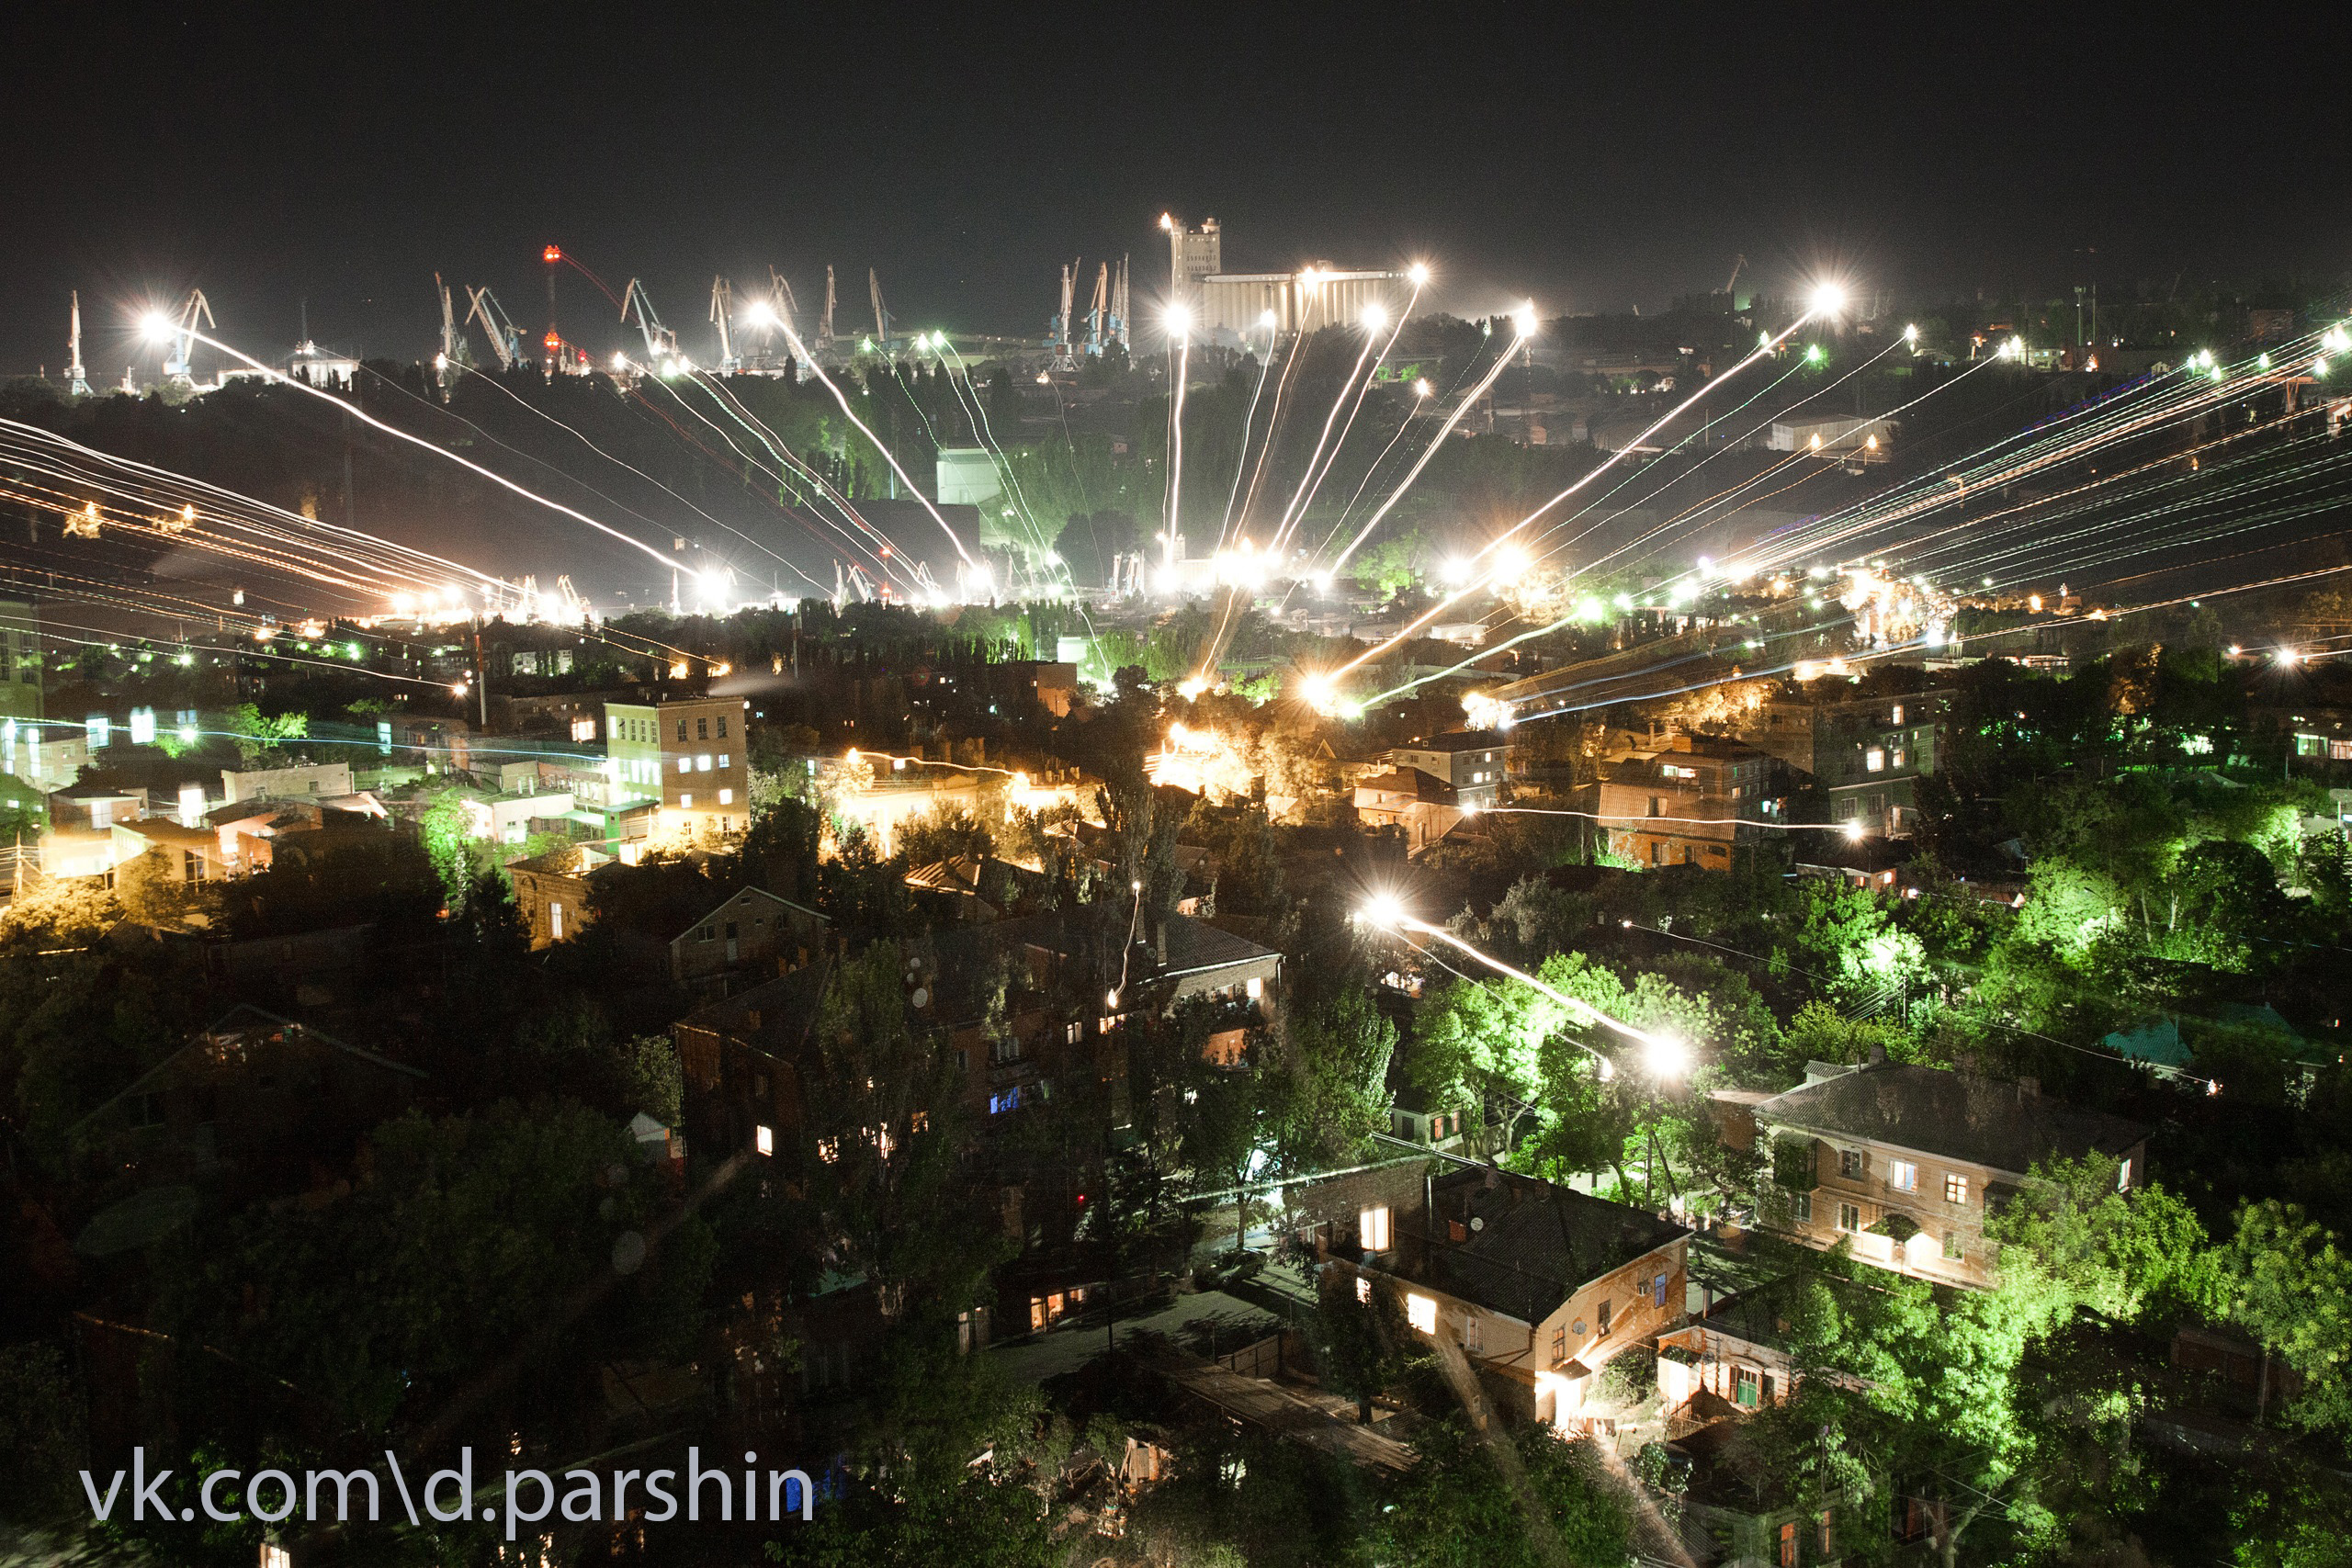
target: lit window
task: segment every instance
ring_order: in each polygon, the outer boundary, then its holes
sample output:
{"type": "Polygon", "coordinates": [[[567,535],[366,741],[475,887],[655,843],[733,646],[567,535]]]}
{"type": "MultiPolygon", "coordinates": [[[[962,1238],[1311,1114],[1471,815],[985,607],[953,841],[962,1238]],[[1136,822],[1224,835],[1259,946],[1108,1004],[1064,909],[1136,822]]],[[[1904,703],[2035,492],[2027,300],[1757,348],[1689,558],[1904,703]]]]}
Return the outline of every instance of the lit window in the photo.
{"type": "Polygon", "coordinates": [[[712,770],[713,762],[712,757],[708,754],[701,754],[695,760],[696,770],[700,772],[708,772],[712,770]]]}
{"type": "Polygon", "coordinates": [[[290,1552],[285,1547],[273,1543],[265,1542],[260,1548],[258,1568],[291,1568],[290,1552]]]}
{"type": "Polygon", "coordinates": [[[732,788],[723,788],[718,791],[718,804],[722,806],[731,805],[733,797],[732,788]]]}
{"type": "Polygon", "coordinates": [[[1917,1168],[1915,1162],[1902,1160],[1890,1160],[1887,1168],[1887,1184],[1894,1190],[1908,1191],[1917,1190],[1917,1168]]]}
{"type": "Polygon", "coordinates": [[[1906,754],[1903,749],[1897,748],[1892,752],[1892,765],[1899,770],[1905,765],[1906,754]]]}
{"type": "Polygon", "coordinates": [[[1371,1300],[1371,1281],[1367,1276],[1358,1275],[1355,1280],[1355,1292],[1358,1303],[1368,1304],[1371,1300]]]}
{"type": "Polygon", "coordinates": [[[1891,724],[1899,726],[1905,722],[1905,706],[1899,704],[1893,706],[1891,716],[1891,724]]]}
{"type": "Polygon", "coordinates": [[[682,755],[679,759],[679,772],[684,773],[692,771],[692,762],[690,758],[682,755]]]}
{"type": "Polygon", "coordinates": [[[550,932],[552,940],[562,940],[564,934],[563,926],[563,909],[560,903],[551,901],[549,905],[550,932]]]}
{"type": "Polygon", "coordinates": [[[722,771],[727,769],[729,765],[729,754],[719,754],[716,765],[722,771]]]}
{"type": "Polygon", "coordinates": [[[839,1143],[836,1137],[829,1137],[818,1140],[817,1152],[820,1160],[826,1163],[836,1163],[839,1158],[839,1143]]]}
{"type": "Polygon", "coordinates": [[[774,1152],[774,1132],[772,1126],[762,1124],[755,1127],[755,1145],[757,1153],[764,1156],[772,1156],[774,1152]]]}
{"type": "Polygon", "coordinates": [[[682,793],[679,799],[680,809],[691,809],[694,803],[694,798],[691,793],[682,793]]]}
{"type": "Polygon", "coordinates": [[[1408,1293],[1407,1302],[1408,1323],[1412,1329],[1422,1334],[1434,1335],[1437,1329],[1437,1304],[1433,1298],[1416,1293],[1408,1293]]]}
{"type": "Polygon", "coordinates": [[[1780,1529],[1778,1561],[1781,1568],[1797,1568],[1798,1557],[1797,1527],[1794,1521],[1782,1523],[1780,1529]]]}
{"type": "Polygon", "coordinates": [[[1566,1338],[1567,1331],[1565,1325],[1554,1327],[1551,1348],[1551,1362],[1555,1366],[1564,1363],[1567,1359],[1566,1338]]]}
{"type": "Polygon", "coordinates": [[[1364,1249],[1371,1251],[1386,1251],[1391,1244],[1391,1210],[1387,1205],[1363,1209],[1359,1217],[1359,1232],[1361,1244],[1364,1249]]]}
{"type": "Polygon", "coordinates": [[[1969,1201],[1969,1178],[1963,1174],[1947,1173],[1944,1184],[1944,1199],[1949,1203],[1964,1206],[1969,1201]]]}
{"type": "Polygon", "coordinates": [[[1883,750],[1877,748],[1871,748],[1866,751],[1865,763],[1867,771],[1873,773],[1883,771],[1886,761],[1886,755],[1883,750]]]}
{"type": "Polygon", "coordinates": [[[2132,1160],[2127,1156],[2120,1162],[2117,1179],[2117,1190],[2127,1191],[2131,1188],[2132,1170],[2132,1160]]]}
{"type": "Polygon", "coordinates": [[[1251,977],[1246,983],[1245,990],[1249,998],[1255,1000],[1261,998],[1263,986],[1262,978],[1251,977]]]}
{"type": "Polygon", "coordinates": [[[1849,1203],[1839,1203],[1838,1217],[1838,1230],[1848,1233],[1859,1233],[1861,1225],[1860,1213],[1858,1206],[1849,1203]]]}

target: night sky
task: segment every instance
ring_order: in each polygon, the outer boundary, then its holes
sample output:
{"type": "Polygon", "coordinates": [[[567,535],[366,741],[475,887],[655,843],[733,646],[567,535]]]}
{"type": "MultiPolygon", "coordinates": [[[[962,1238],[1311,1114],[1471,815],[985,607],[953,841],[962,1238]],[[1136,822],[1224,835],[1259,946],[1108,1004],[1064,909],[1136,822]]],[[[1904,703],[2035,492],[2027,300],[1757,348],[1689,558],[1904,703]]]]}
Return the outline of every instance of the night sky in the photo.
{"type": "MultiPolygon", "coordinates": [[[[231,342],[282,354],[306,298],[315,338],[401,359],[430,355],[435,319],[431,276],[494,288],[527,330],[544,325],[539,246],[565,244],[616,288],[638,274],[690,348],[704,343],[709,279],[721,269],[747,284],[778,265],[813,309],[828,260],[840,268],[847,320],[861,322],[869,265],[903,321],[1039,336],[1063,260],[1134,252],[1139,308],[1166,276],[1153,222],[1162,209],[1224,220],[1231,267],[1435,263],[1443,307],[1476,312],[1532,294],[1547,312],[1664,306],[1676,293],[1721,286],[1736,253],[1750,258],[1742,288],[1792,288],[1823,265],[1897,292],[2335,273],[2352,251],[2346,161],[2321,150],[2347,101],[2312,7],[2208,11],[2193,31],[2163,7],[1995,10],[1816,7],[504,7],[19,6],[0,31],[8,70],[0,371],[61,367],[66,289],[83,290],[93,379],[116,378],[137,348],[120,325],[144,302],[203,286],[231,342]]],[[[576,278],[565,282],[564,326],[587,346],[618,340],[609,309],[576,278]]]]}

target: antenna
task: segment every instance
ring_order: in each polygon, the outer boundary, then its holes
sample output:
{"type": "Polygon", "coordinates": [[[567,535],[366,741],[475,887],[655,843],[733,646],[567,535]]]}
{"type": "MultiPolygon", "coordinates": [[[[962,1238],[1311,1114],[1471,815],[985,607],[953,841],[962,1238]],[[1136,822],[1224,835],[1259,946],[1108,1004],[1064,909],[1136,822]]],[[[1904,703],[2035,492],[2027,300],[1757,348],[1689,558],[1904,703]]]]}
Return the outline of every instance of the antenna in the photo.
{"type": "Polygon", "coordinates": [[[69,396],[86,396],[91,392],[81,354],[81,324],[78,303],[78,290],[71,292],[69,344],[69,360],[65,373],[69,382],[69,396]]]}

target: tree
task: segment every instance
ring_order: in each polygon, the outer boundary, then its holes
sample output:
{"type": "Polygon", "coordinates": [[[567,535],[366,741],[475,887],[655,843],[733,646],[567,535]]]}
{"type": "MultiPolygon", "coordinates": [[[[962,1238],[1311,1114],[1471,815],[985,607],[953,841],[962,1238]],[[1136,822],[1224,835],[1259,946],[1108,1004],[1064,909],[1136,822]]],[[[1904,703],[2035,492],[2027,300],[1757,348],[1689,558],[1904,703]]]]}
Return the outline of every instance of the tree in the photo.
{"type": "Polygon", "coordinates": [[[2297,1424],[2352,1435],[2352,1262],[2335,1235],[2309,1220],[2299,1205],[2266,1199],[2240,1208],[2234,1235],[2221,1259],[2216,1304],[2305,1379],[2303,1390],[2287,1410],[2297,1424]]]}
{"type": "Polygon", "coordinates": [[[1381,1529],[1383,1559],[1423,1568],[1554,1568],[1554,1563],[1615,1563],[1627,1559],[1630,1526],[1623,1492],[1607,1478],[1593,1443],[1564,1440],[1542,1426],[1521,1426],[1506,1436],[1476,1434],[1461,1416],[1425,1426],[1413,1441],[1419,1461],[1396,1484],[1381,1529]],[[1502,1446],[1515,1465],[1494,1450],[1502,1446]]]}
{"type": "Polygon", "coordinates": [[[463,791],[453,788],[439,792],[419,819],[420,836],[432,868],[444,891],[448,908],[462,908],[472,879],[472,826],[463,791]]]}
{"type": "Polygon", "coordinates": [[[1312,1322],[1317,1371],[1326,1385],[1357,1401],[1361,1423],[1371,1423],[1373,1399],[1402,1376],[1407,1364],[1419,1353],[1396,1285],[1388,1280],[1326,1265],[1318,1279],[1317,1309],[1312,1322]]]}

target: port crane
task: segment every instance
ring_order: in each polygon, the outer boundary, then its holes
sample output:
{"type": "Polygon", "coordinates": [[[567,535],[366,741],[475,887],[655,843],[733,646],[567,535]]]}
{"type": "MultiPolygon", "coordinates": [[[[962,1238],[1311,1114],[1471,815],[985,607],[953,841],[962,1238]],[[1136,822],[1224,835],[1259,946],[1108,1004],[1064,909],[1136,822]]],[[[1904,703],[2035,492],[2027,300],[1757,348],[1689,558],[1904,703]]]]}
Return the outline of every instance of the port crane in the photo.
{"type": "Polygon", "coordinates": [[[632,276],[624,293],[620,319],[625,325],[634,306],[649,360],[657,368],[666,360],[675,361],[679,353],[675,333],[662,325],[640,280],[632,276]]]}
{"type": "Polygon", "coordinates": [[[720,374],[732,374],[741,368],[741,362],[732,341],[731,321],[733,311],[731,287],[724,276],[714,277],[711,293],[709,319],[716,326],[719,352],[718,368],[720,374]]]}
{"type": "Polygon", "coordinates": [[[194,339],[198,324],[217,330],[217,324],[205,296],[200,288],[194,288],[183,305],[168,336],[164,365],[164,375],[168,385],[193,386],[190,369],[194,339]]]}
{"type": "Polygon", "coordinates": [[[78,304],[78,290],[71,292],[69,345],[69,359],[65,373],[69,382],[68,393],[72,396],[87,396],[91,391],[81,355],[81,321],[78,304]]]}
{"type": "Polygon", "coordinates": [[[1065,371],[1075,369],[1073,308],[1075,280],[1080,265],[1080,259],[1061,266],[1058,310],[1050,321],[1046,347],[1049,352],[1048,369],[1065,371]]]}
{"type": "Polygon", "coordinates": [[[869,267],[869,293],[876,326],[876,348],[887,357],[891,350],[890,325],[891,319],[880,290],[877,272],[869,267]]]}
{"type": "Polygon", "coordinates": [[[465,321],[468,325],[479,321],[501,371],[510,370],[523,356],[523,341],[520,332],[499,304],[489,287],[479,288],[468,288],[469,309],[465,321]]]}
{"type": "Polygon", "coordinates": [[[825,302],[815,345],[817,355],[820,362],[832,356],[835,342],[836,288],[834,267],[829,263],[826,271],[826,285],[825,302]]]}

